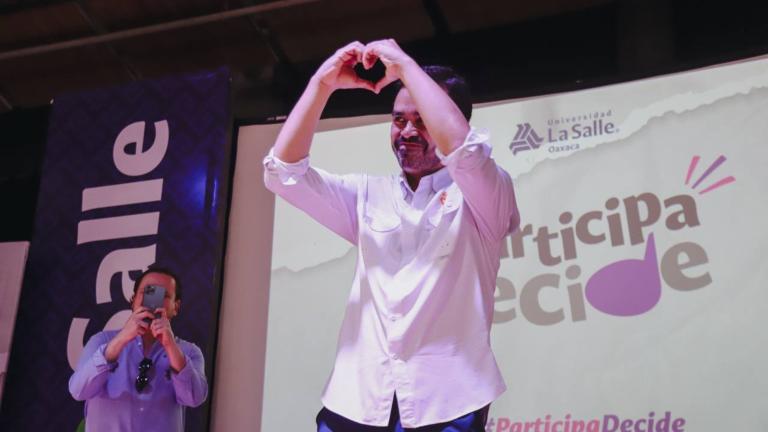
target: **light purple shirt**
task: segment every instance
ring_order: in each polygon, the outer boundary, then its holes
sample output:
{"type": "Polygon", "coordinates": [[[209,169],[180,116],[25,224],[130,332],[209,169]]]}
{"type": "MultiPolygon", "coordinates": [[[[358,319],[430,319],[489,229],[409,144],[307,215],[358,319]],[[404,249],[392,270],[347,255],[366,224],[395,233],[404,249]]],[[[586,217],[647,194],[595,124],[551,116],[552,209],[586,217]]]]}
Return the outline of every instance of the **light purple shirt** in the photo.
{"type": "Polygon", "coordinates": [[[357,423],[386,427],[396,392],[403,427],[412,428],[448,421],[486,406],[506,389],[489,344],[494,294],[504,238],[519,222],[511,177],[493,161],[487,135],[471,130],[462,146],[447,156],[438,154],[446,168],[421,179],[417,190],[412,192],[402,176],[335,175],[310,167],[308,158],[293,164],[282,162],[271,153],[264,159],[266,187],[358,247],[357,265],[338,342],[335,365],[322,396],[323,406],[357,423]]]}
{"type": "Polygon", "coordinates": [[[204,371],[204,361],[202,353],[195,344],[176,338],[177,343],[186,359],[186,366],[177,374],[171,369],[166,352],[158,342],[154,344],[148,356],[153,363],[148,374],[150,381],[140,394],[135,387],[135,381],[139,373],[139,364],[144,358],[141,337],[137,337],[123,348],[117,360],[111,364],[104,358],[104,349],[118,331],[106,331],[95,334],[88,342],[84,348],[75,371],[69,380],[69,391],[76,400],[85,401],[86,431],[111,432],[135,431],[150,432],[184,431],[184,410],[186,406],[194,407],[203,403],[207,397],[208,389],[204,371]]]}

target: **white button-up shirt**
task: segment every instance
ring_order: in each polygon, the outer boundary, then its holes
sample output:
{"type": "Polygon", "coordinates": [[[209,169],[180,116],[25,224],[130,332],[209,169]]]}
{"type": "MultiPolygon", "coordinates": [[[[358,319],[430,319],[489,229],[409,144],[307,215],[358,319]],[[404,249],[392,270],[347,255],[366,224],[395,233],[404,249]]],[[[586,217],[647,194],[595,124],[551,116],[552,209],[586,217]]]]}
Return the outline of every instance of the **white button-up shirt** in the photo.
{"type": "Polygon", "coordinates": [[[358,247],[357,267],[340,333],[334,368],[323,393],[322,403],[328,409],[358,423],[375,426],[387,426],[395,393],[403,427],[412,428],[449,421],[488,405],[506,389],[490,347],[494,295],[503,239],[519,222],[511,177],[493,161],[487,135],[471,130],[462,146],[447,156],[437,153],[446,168],[421,179],[416,191],[412,191],[402,176],[334,175],[309,166],[308,158],[295,163],[282,162],[271,153],[264,159],[266,187],[358,247]]]}

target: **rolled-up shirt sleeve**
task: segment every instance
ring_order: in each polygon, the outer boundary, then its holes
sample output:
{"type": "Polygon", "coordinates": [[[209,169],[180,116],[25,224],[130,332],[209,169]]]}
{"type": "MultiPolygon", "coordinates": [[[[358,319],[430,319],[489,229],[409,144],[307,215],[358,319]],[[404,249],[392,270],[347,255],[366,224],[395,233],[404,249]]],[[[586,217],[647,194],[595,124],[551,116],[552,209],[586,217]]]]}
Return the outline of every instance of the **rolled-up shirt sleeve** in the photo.
{"type": "Polygon", "coordinates": [[[185,344],[183,350],[186,362],[185,367],[177,373],[172,373],[171,377],[177,403],[184,406],[196,407],[203,403],[207,397],[208,391],[208,387],[204,369],[204,358],[200,349],[195,344],[185,344]]]}
{"type": "Polygon", "coordinates": [[[491,155],[491,147],[488,143],[489,139],[488,134],[472,128],[467,135],[463,144],[447,155],[442,154],[438,148],[436,152],[438,157],[447,168],[452,178],[459,188],[472,213],[475,218],[482,233],[492,239],[498,239],[515,230],[519,226],[520,217],[516,202],[512,180],[508,173],[496,164],[491,155]]]}
{"type": "Polygon", "coordinates": [[[108,377],[108,373],[118,367],[116,362],[111,363],[106,360],[104,353],[109,340],[103,333],[98,333],[91,338],[83,349],[77,366],[69,381],[69,391],[75,400],[82,401],[90,399],[100,394],[105,388],[108,377]]]}
{"type": "Polygon", "coordinates": [[[267,188],[288,202],[306,213],[318,222],[353,244],[357,244],[358,232],[358,223],[356,213],[358,186],[360,182],[360,175],[335,175],[310,166],[308,157],[294,163],[287,163],[276,157],[273,148],[264,159],[264,180],[267,188]]]}

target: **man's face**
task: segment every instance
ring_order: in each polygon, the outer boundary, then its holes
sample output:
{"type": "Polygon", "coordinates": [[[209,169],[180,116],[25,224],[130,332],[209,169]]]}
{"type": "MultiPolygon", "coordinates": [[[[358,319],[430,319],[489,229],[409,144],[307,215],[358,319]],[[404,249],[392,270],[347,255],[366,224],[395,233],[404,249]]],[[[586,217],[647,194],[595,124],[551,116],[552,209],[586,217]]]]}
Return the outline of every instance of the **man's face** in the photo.
{"type": "Polygon", "coordinates": [[[169,319],[175,317],[178,313],[181,301],[176,298],[176,281],[171,277],[165,274],[159,273],[148,273],[143,278],[134,296],[132,304],[132,310],[136,310],[142,305],[144,290],[148,285],[155,285],[164,287],[166,291],[163,306],[169,319]]]}
{"type": "Polygon", "coordinates": [[[436,146],[425,126],[407,89],[403,87],[399,92],[395,100],[392,113],[391,136],[392,149],[403,172],[408,175],[420,178],[440,170],[443,166],[435,153],[436,146]]]}

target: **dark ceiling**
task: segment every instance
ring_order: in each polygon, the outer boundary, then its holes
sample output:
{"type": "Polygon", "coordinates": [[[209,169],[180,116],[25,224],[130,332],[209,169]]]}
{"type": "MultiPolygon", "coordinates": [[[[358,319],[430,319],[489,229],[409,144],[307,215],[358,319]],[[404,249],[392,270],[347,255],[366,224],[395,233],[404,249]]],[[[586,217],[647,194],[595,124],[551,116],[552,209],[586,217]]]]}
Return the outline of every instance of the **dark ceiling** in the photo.
{"type": "MultiPolygon", "coordinates": [[[[765,52],[767,47],[766,2],[559,0],[516,1],[464,0],[288,0],[276,1],[218,0],[0,0],[0,111],[45,105],[58,93],[226,65],[232,68],[236,117],[247,118],[286,113],[304,82],[320,61],[340,46],[352,40],[368,41],[392,36],[421,62],[452,63],[468,76],[478,100],[523,96],[586,87],[675,71],[765,52]]],[[[354,95],[335,102],[337,111],[353,110],[364,99],[354,95]]],[[[386,104],[374,102],[369,110],[386,110],[386,104]]]]}

